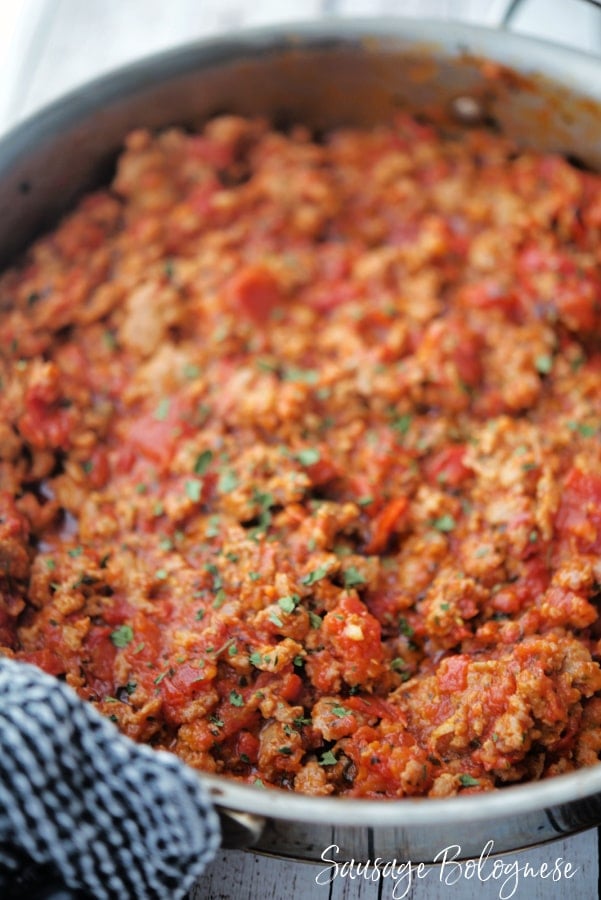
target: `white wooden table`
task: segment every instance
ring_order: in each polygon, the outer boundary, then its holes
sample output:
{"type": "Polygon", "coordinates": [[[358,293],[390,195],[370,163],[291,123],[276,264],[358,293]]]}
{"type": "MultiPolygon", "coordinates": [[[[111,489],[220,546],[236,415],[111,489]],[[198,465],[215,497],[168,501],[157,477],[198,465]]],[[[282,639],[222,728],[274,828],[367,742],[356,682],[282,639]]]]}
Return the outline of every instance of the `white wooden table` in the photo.
{"type": "MultiPolygon", "coordinates": [[[[330,15],[415,14],[453,18],[493,25],[498,24],[509,0],[290,0],[0,0],[0,132],[77,84],[125,62],[200,36],[223,33],[240,26],[290,21],[330,15]]],[[[468,876],[468,870],[449,872],[433,866],[422,880],[416,880],[406,894],[404,884],[347,877],[325,884],[318,877],[324,864],[293,863],[239,851],[221,851],[190,896],[190,900],[256,900],[267,897],[297,900],[368,900],[407,897],[413,900],[455,900],[507,898],[592,900],[599,895],[599,849],[596,830],[504,858],[507,865],[516,864],[522,874],[526,863],[538,874],[545,863],[552,869],[558,859],[563,873],[568,863],[574,876],[557,881],[539,876],[503,881],[468,876]]],[[[511,25],[516,30],[532,33],[601,54],[601,13],[581,0],[525,0],[511,25]]]]}

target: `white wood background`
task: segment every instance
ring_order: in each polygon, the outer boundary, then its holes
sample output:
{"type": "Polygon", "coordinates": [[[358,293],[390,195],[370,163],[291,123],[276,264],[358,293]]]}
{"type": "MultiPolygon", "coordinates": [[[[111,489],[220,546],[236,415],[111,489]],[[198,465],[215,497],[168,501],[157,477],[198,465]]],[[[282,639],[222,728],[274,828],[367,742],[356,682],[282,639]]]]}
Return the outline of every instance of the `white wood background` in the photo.
{"type": "MultiPolygon", "coordinates": [[[[330,15],[402,14],[461,19],[488,25],[498,25],[509,0],[276,0],[0,0],[0,132],[73,86],[118,65],[197,37],[223,33],[240,26],[284,22],[330,15]]],[[[265,897],[305,900],[381,900],[394,896],[392,883],[345,879],[321,887],[314,879],[322,866],[274,860],[248,852],[222,851],[190,895],[190,900],[258,900],[265,897]]],[[[562,858],[578,870],[570,881],[529,880],[520,882],[512,897],[530,900],[594,900],[598,895],[599,868],[597,830],[592,830],[578,836],[554,842],[542,848],[509,855],[509,861],[528,862],[535,868],[562,858]]],[[[512,29],[532,33],[601,54],[601,12],[582,0],[525,0],[512,22],[512,29]]],[[[455,885],[440,884],[438,869],[434,868],[405,895],[412,900],[504,900],[510,892],[500,893],[499,882],[480,883],[461,878],[455,885]]]]}

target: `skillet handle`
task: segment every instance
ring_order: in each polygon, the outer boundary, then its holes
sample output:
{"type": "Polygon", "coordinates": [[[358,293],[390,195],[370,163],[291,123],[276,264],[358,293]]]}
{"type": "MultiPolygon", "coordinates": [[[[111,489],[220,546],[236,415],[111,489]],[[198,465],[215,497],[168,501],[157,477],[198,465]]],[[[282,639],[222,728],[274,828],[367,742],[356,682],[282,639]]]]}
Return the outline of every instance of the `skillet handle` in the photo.
{"type": "Polygon", "coordinates": [[[251,847],[259,841],[266,823],[265,818],[254,814],[233,810],[217,805],[216,810],[220,818],[222,833],[222,848],[227,849],[243,849],[251,847]]]}
{"type": "MultiPolygon", "coordinates": [[[[500,28],[505,31],[510,30],[511,23],[515,15],[524,3],[524,0],[510,0],[500,20],[499,25],[500,28]]],[[[589,4],[601,9],[601,0],[586,0],[589,4]]]]}

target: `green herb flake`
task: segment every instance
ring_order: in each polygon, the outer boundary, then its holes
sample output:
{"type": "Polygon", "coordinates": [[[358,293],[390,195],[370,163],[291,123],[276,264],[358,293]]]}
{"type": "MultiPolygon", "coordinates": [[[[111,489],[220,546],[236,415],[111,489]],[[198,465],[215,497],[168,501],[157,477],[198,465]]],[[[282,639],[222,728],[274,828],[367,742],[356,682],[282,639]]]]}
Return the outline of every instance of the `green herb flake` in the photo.
{"type": "Polygon", "coordinates": [[[459,777],[460,784],[465,787],[477,786],[480,784],[479,780],[475,778],[468,774],[460,774],[459,777]]]}
{"type": "Polygon", "coordinates": [[[259,370],[266,372],[272,373],[277,371],[278,367],[277,362],[266,358],[258,358],[256,361],[256,365],[259,370]]]}
{"type": "Polygon", "coordinates": [[[276,626],[280,628],[283,627],[283,623],[275,611],[271,611],[269,617],[269,621],[276,625],[276,626]]]}
{"type": "Polygon", "coordinates": [[[206,611],[203,609],[198,609],[195,614],[195,619],[196,621],[200,621],[205,617],[206,611]]]}
{"type": "Polygon", "coordinates": [[[316,448],[307,448],[297,452],[296,455],[297,460],[304,466],[312,466],[319,462],[321,457],[320,451],[316,448]]]}
{"type": "Polygon", "coordinates": [[[107,350],[114,351],[117,347],[117,341],[115,335],[111,331],[107,330],[103,332],[102,339],[105,346],[107,350]]]}
{"type": "Polygon", "coordinates": [[[168,416],[170,408],[170,398],[162,398],[159,402],[155,410],[154,414],[154,418],[159,421],[165,421],[168,416]]]}
{"type": "Polygon", "coordinates": [[[312,628],[316,629],[320,628],[322,624],[322,620],[320,616],[311,611],[309,611],[310,624],[312,628]]]}
{"type": "Polygon", "coordinates": [[[319,761],[319,765],[328,766],[335,765],[338,761],[332,751],[325,751],[321,756],[319,761]]]}
{"type": "Polygon", "coordinates": [[[332,714],[338,718],[342,718],[352,714],[352,711],[340,705],[336,705],[331,708],[332,714]]]}
{"type": "Polygon", "coordinates": [[[293,595],[285,596],[278,600],[278,604],[283,611],[287,613],[292,613],[296,607],[300,602],[300,597],[294,593],[293,595]]]}
{"type": "Polygon", "coordinates": [[[213,609],[219,609],[223,605],[227,598],[225,592],[223,588],[219,588],[216,593],[215,598],[212,605],[213,609]]]}
{"type": "Polygon", "coordinates": [[[201,482],[194,480],[187,480],[185,483],[185,491],[186,495],[192,502],[196,503],[200,501],[202,490],[202,486],[201,482]]]}
{"type": "Polygon", "coordinates": [[[165,552],[169,552],[174,549],[174,544],[172,539],[168,537],[164,537],[159,540],[159,547],[165,552]]]}
{"type": "Polygon", "coordinates": [[[213,563],[207,563],[204,568],[207,572],[213,576],[213,590],[218,591],[222,586],[222,581],[220,573],[218,567],[213,563]]]}
{"type": "Polygon", "coordinates": [[[391,669],[396,672],[404,672],[408,666],[403,659],[399,657],[392,659],[390,665],[391,669]]]}
{"type": "Polygon", "coordinates": [[[237,655],[238,653],[237,646],[236,648],[235,642],[228,647],[228,655],[229,657],[233,657],[237,655]]]}
{"type": "Polygon", "coordinates": [[[256,778],[253,783],[253,785],[260,788],[265,789],[265,785],[261,778],[256,778]]]}
{"type": "Polygon", "coordinates": [[[551,355],[545,354],[536,357],[535,362],[535,367],[538,373],[542,375],[547,375],[551,372],[553,365],[553,359],[551,355]]]}
{"type": "Polygon", "coordinates": [[[113,644],[118,648],[124,648],[129,645],[133,639],[134,633],[132,627],[129,625],[125,624],[120,626],[111,633],[110,637],[113,644]]]}
{"type": "Polygon", "coordinates": [[[140,654],[144,649],[145,647],[145,642],[140,642],[135,648],[133,651],[133,654],[136,655],[140,654]]]}
{"type": "Polygon", "coordinates": [[[444,533],[450,533],[456,526],[456,522],[454,517],[450,514],[444,514],[432,522],[432,526],[437,530],[444,533]]]}
{"type": "Polygon", "coordinates": [[[259,652],[255,651],[249,655],[249,660],[253,666],[258,667],[262,664],[262,656],[259,652]]]}
{"type": "Polygon", "coordinates": [[[279,748],[278,749],[278,753],[279,753],[286,756],[290,756],[294,753],[293,752],[290,746],[284,746],[279,748]]]}
{"type": "Polygon", "coordinates": [[[399,629],[400,633],[410,638],[414,635],[414,631],[405,618],[401,617],[399,620],[399,629]]]}
{"type": "Polygon", "coordinates": [[[154,679],[153,683],[156,685],[160,684],[167,676],[171,677],[175,674],[175,670],[173,668],[169,668],[165,670],[154,679]]]}
{"type": "Polygon", "coordinates": [[[217,537],[220,532],[220,516],[216,514],[211,516],[210,515],[208,522],[206,530],[206,536],[209,538],[217,537]]]}
{"type": "Polygon", "coordinates": [[[237,477],[234,471],[230,469],[226,469],[220,473],[217,486],[220,493],[225,494],[229,493],[237,487],[238,483],[237,477]]]}
{"type": "Polygon", "coordinates": [[[302,716],[298,716],[293,719],[293,723],[299,727],[305,725],[310,725],[312,720],[310,718],[302,716]]]}
{"type": "Polygon", "coordinates": [[[244,706],[244,700],[241,694],[232,689],[229,695],[229,699],[231,704],[236,707],[240,707],[244,706]]]}
{"type": "Polygon", "coordinates": [[[573,432],[577,432],[585,437],[593,437],[597,432],[597,427],[588,424],[570,420],[567,424],[568,429],[573,432]]]}
{"type": "Polygon", "coordinates": [[[47,558],[45,562],[46,568],[50,571],[54,571],[56,568],[56,561],[52,558],[47,558]]]}
{"type": "Polygon", "coordinates": [[[282,378],[286,381],[299,382],[311,385],[313,385],[317,383],[319,379],[319,374],[317,370],[311,369],[303,369],[292,366],[285,368],[282,378]]]}
{"type": "Polygon", "coordinates": [[[366,583],[366,579],[362,573],[354,566],[349,566],[344,572],[343,578],[345,587],[349,588],[366,583]]]}
{"type": "Polygon", "coordinates": [[[261,573],[254,571],[252,571],[248,573],[250,580],[254,582],[257,581],[261,578],[261,573]]]}
{"type": "Polygon", "coordinates": [[[200,376],[201,372],[200,366],[191,363],[187,363],[189,364],[184,365],[182,372],[183,376],[188,380],[194,380],[200,376]]]}
{"type": "Polygon", "coordinates": [[[325,578],[328,574],[328,567],[324,566],[321,566],[306,575],[301,579],[301,583],[305,585],[311,585],[325,578]]]}
{"type": "Polygon", "coordinates": [[[390,424],[391,428],[402,436],[406,436],[412,424],[412,416],[409,414],[402,414],[392,420],[390,424]]]}
{"type": "Polygon", "coordinates": [[[371,496],[364,496],[366,497],[362,497],[357,500],[357,504],[362,507],[368,506],[370,505],[374,502],[374,498],[371,496]]]}
{"type": "Polygon", "coordinates": [[[298,667],[302,667],[304,664],[304,657],[300,655],[298,655],[293,658],[293,666],[298,667]]]}
{"type": "Polygon", "coordinates": [[[198,454],[193,467],[194,474],[201,476],[205,474],[213,458],[212,450],[208,449],[198,454]]]}
{"type": "Polygon", "coordinates": [[[159,568],[161,569],[156,570],[155,575],[156,579],[161,580],[166,580],[168,577],[168,571],[163,568],[159,568]]]}

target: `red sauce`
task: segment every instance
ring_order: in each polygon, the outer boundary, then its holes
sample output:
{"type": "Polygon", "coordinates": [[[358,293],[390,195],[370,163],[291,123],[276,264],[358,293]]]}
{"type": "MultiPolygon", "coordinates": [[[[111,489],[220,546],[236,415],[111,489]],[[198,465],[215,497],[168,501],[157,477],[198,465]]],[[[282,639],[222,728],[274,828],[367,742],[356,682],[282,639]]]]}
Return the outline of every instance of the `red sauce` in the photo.
{"type": "Polygon", "coordinates": [[[595,764],[601,747],[598,593],[601,576],[601,414],[599,176],[578,171],[559,156],[522,152],[505,138],[474,129],[458,140],[403,115],[374,131],[335,130],[318,142],[302,127],[282,135],[264,123],[225,116],[208,123],[202,134],[134,132],[127,140],[111,189],[93,194],[0,279],[0,643],[3,651],[59,675],[129,736],[177,754],[196,768],[307,793],[383,797],[484,791],[595,764]]]}

